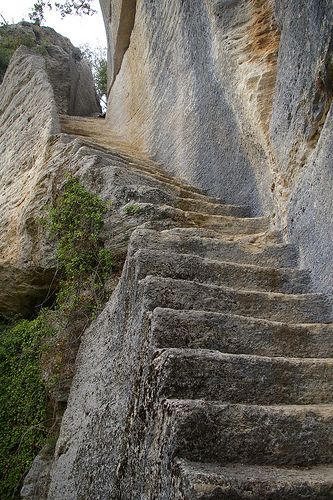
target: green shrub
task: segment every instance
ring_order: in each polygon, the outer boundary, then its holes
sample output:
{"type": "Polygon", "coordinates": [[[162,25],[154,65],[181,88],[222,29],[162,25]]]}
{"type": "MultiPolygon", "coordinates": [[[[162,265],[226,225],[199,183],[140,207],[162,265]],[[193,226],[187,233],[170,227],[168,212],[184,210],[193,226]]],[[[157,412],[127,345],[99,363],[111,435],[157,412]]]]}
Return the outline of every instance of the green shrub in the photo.
{"type": "Polygon", "coordinates": [[[139,215],[141,211],[141,209],[139,205],[133,204],[132,205],[128,205],[124,207],[124,211],[125,211],[127,215],[139,215]]]}
{"type": "Polygon", "coordinates": [[[32,49],[36,47],[36,43],[35,38],[31,35],[27,35],[22,37],[17,35],[13,35],[7,34],[6,26],[4,26],[0,28],[0,82],[1,82],[8,66],[11,58],[16,49],[22,45],[24,45],[32,49]]]}
{"type": "Polygon", "coordinates": [[[57,307],[65,307],[67,311],[77,306],[83,296],[89,299],[89,310],[100,310],[107,297],[104,290],[104,285],[112,270],[113,263],[110,251],[104,248],[99,236],[104,223],[103,216],[111,208],[97,196],[88,192],[75,178],[68,176],[65,182],[63,194],[58,197],[53,207],[46,207],[47,215],[41,221],[44,227],[49,229],[52,237],[56,240],[56,253],[61,280],[57,297],[57,307]]]}
{"type": "Polygon", "coordinates": [[[47,399],[39,361],[44,338],[50,335],[50,328],[43,315],[32,321],[22,320],[15,326],[10,329],[2,317],[0,333],[0,444],[0,499],[5,500],[19,497],[19,491],[24,477],[36,455],[44,445],[47,433],[46,410],[46,403],[47,399]]]}

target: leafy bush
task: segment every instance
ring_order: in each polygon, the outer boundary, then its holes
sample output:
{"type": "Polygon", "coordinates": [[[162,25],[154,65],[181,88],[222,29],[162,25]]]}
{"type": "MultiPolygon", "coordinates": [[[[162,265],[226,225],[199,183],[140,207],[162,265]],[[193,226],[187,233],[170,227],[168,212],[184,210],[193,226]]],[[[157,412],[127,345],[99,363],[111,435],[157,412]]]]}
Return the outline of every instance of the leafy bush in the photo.
{"type": "Polygon", "coordinates": [[[6,26],[2,26],[0,29],[0,84],[2,80],[8,66],[11,58],[16,49],[23,44],[29,48],[33,48],[36,46],[36,42],[34,38],[28,35],[22,37],[17,35],[6,34],[7,30],[6,26]]]}
{"type": "Polygon", "coordinates": [[[44,445],[47,436],[46,405],[47,398],[39,361],[44,339],[52,333],[43,315],[32,321],[22,320],[12,328],[8,324],[8,318],[1,317],[0,340],[0,443],[0,499],[5,500],[19,497],[19,492],[24,474],[27,472],[36,455],[44,445]]]}
{"type": "Polygon", "coordinates": [[[88,192],[74,177],[68,176],[65,182],[63,194],[58,197],[54,206],[46,208],[47,214],[41,221],[44,227],[49,229],[52,237],[56,240],[56,253],[60,273],[62,277],[57,296],[57,305],[69,311],[79,303],[83,296],[89,298],[91,311],[91,303],[95,309],[99,310],[107,298],[104,289],[104,285],[112,270],[113,263],[110,251],[104,248],[99,236],[104,223],[103,216],[111,207],[104,203],[99,197],[88,192]]]}
{"type": "Polygon", "coordinates": [[[124,207],[124,211],[125,211],[127,215],[139,215],[141,211],[141,207],[139,205],[133,204],[132,205],[128,205],[124,207]]]}
{"type": "Polygon", "coordinates": [[[87,44],[80,46],[82,55],[89,63],[91,68],[97,95],[101,103],[103,109],[106,107],[107,95],[107,68],[106,49],[102,48],[97,48],[93,49],[87,44]]]}

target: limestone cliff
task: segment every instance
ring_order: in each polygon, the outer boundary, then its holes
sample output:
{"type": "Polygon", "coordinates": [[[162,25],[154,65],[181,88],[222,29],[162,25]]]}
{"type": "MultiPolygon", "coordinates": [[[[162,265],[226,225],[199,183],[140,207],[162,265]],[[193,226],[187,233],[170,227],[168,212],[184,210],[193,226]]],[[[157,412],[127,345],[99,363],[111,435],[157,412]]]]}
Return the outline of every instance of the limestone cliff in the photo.
{"type": "Polygon", "coordinates": [[[0,101],[0,155],[1,159],[0,182],[0,205],[1,209],[0,250],[1,302],[0,307],[2,311],[19,311],[25,314],[31,312],[36,304],[45,298],[54,270],[55,262],[50,248],[42,248],[44,244],[39,238],[36,218],[52,193],[52,177],[57,175],[57,166],[53,170],[48,163],[56,145],[55,136],[60,133],[59,113],[86,115],[96,114],[100,111],[89,65],[81,57],[68,39],[63,38],[50,28],[40,28],[25,22],[12,26],[7,26],[1,33],[9,39],[29,39],[34,49],[43,49],[38,51],[21,46],[13,56],[1,86],[0,101]]]}
{"type": "Polygon", "coordinates": [[[15,52],[0,89],[1,218],[0,247],[1,304],[4,310],[30,311],[46,295],[55,267],[53,247],[35,220],[43,206],[54,198],[69,171],[88,189],[114,204],[114,212],[105,221],[103,240],[106,246],[128,253],[122,275],[105,309],[84,333],[75,365],[75,374],[53,458],[37,457],[21,491],[22,499],[75,500],[127,500],[303,499],[331,498],[333,487],[332,423],[333,419],[332,276],[332,5],[330,1],[210,0],[101,0],[109,42],[109,88],[107,120],[67,115],[89,115],[97,108],[94,93],[84,94],[87,85],[71,87],[73,71],[86,72],[63,40],[46,57],[22,46],[15,52]],[[56,53],[66,59],[61,76],[54,72],[56,53]]]}
{"type": "Polygon", "coordinates": [[[271,214],[277,225],[283,229],[287,239],[301,245],[303,264],[313,270],[314,289],[330,291],[332,287],[332,208],[331,201],[332,177],[330,165],[330,111],[332,98],[332,22],[333,10],[331,1],[289,2],[266,0],[229,1],[195,0],[188,2],[159,0],[152,2],[148,0],[126,1],[101,0],[109,40],[110,80],[107,120],[110,128],[124,133],[134,143],[162,162],[166,169],[229,203],[250,204],[253,214],[271,214]]]}

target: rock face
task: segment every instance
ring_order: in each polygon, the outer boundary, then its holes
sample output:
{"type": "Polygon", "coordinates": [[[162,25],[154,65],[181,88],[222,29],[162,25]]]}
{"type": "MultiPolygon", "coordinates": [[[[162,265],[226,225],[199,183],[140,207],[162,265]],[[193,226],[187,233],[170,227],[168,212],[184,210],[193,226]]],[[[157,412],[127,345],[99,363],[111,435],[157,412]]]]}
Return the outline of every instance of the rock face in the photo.
{"type": "Polygon", "coordinates": [[[54,272],[55,263],[52,249],[48,247],[41,249],[42,245],[35,217],[40,216],[42,207],[52,198],[52,179],[65,169],[64,158],[60,158],[51,166],[51,154],[60,154],[61,147],[55,138],[60,132],[59,113],[90,115],[99,111],[99,107],[90,70],[86,62],[75,59],[75,49],[70,42],[49,28],[42,28],[26,23],[13,26],[7,26],[5,34],[7,38],[31,40],[30,46],[41,51],[45,55],[22,46],[15,52],[0,88],[0,156],[1,160],[0,181],[0,205],[1,209],[0,250],[1,302],[0,307],[1,311],[19,311],[24,314],[33,311],[34,306],[45,298],[54,272]],[[35,38],[39,44],[33,45],[35,38]]]}
{"type": "Polygon", "coordinates": [[[332,291],[332,225],[331,127],[330,112],[332,97],[332,1],[289,2],[268,0],[225,1],[197,0],[189,2],[160,0],[152,2],[148,0],[128,1],[101,0],[109,41],[109,59],[111,63],[107,119],[110,130],[117,130],[162,163],[167,170],[229,203],[250,205],[253,215],[273,215],[275,223],[284,230],[286,239],[301,246],[302,266],[311,268],[314,290],[332,291]],[[134,23],[132,12],[136,8],[134,23]]]}
{"type": "Polygon", "coordinates": [[[114,213],[106,220],[103,240],[119,252],[129,248],[122,276],[106,308],[83,335],[67,406],[53,460],[38,457],[21,493],[28,500],[145,499],[307,499],[330,498],[333,488],[332,462],[333,376],[331,269],[332,166],[331,56],[332,4],[327,1],[290,2],[258,0],[214,2],[210,0],[180,1],[102,1],[110,47],[110,85],[107,121],[61,115],[81,108],[79,91],[72,102],[66,82],[72,70],[68,63],[61,93],[54,83],[59,65],[24,47],[17,49],[0,88],[1,176],[1,302],[6,310],[28,310],[44,295],[55,267],[54,249],[35,221],[42,207],[56,195],[68,171],[79,178],[84,186],[114,204],[114,213]],[[146,154],[163,161],[168,173],[146,154]],[[112,127],[128,139],[112,133],[112,127]]]}
{"type": "Polygon", "coordinates": [[[286,201],[287,228],[290,239],[300,247],[303,266],[313,270],[312,274],[315,287],[322,290],[332,291],[333,282],[332,261],[333,240],[332,229],[333,217],[332,192],[333,184],[332,151],[333,124],[332,116],[333,78],[333,6],[330,1],[318,2],[313,0],[309,2],[276,2],[277,21],[281,31],[274,110],[271,125],[272,143],[284,182],[284,194],[286,201]]]}
{"type": "MultiPolygon", "coordinates": [[[[176,195],[175,205],[183,207],[170,225],[164,222],[147,223],[133,232],[123,273],[115,292],[104,311],[85,333],[76,362],[76,372],[56,449],[48,500],[97,498],[104,499],[190,499],[251,498],[328,498],[333,485],[331,435],[333,413],[330,387],[333,375],[332,325],[323,323],[332,321],[332,306],[325,295],[309,293],[310,274],[297,268],[298,254],[294,246],[280,243],[280,234],[269,230],[269,218],[248,218],[244,207],[226,206],[183,186],[180,192],[172,179],[160,178],[155,186],[166,196],[176,195]]],[[[145,173],[145,182],[156,183],[151,171],[145,173]]]]}

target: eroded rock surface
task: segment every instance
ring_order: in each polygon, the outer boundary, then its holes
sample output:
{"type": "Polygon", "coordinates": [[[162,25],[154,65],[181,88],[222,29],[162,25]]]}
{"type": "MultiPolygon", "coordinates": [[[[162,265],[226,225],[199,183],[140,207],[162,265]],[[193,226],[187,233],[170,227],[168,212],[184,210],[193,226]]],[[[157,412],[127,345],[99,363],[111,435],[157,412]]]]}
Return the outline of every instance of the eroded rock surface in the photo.
{"type": "Polygon", "coordinates": [[[314,289],[331,293],[333,272],[331,255],[333,250],[330,228],[332,224],[331,190],[332,186],[330,142],[331,126],[329,115],[332,99],[332,5],[331,1],[290,2],[267,0],[226,1],[198,0],[190,2],[158,0],[153,3],[147,0],[127,1],[101,0],[109,42],[110,75],[107,120],[109,128],[120,132],[163,164],[167,170],[229,203],[250,205],[253,215],[271,215],[277,226],[283,229],[286,239],[300,246],[304,267],[311,267],[314,289]],[[122,14],[127,10],[131,22],[122,14]],[[133,26],[133,11],[136,7],[133,26]]]}
{"type": "Polygon", "coordinates": [[[299,11],[300,30],[293,30],[292,3],[261,1],[233,2],[127,1],[102,2],[106,25],[110,27],[111,89],[107,122],[59,114],[59,100],[44,58],[22,47],[16,52],[1,87],[2,225],[0,239],[3,304],[7,310],[26,309],[43,294],[55,264],[53,248],[35,221],[40,209],[57,194],[68,171],[77,177],[87,189],[114,203],[114,212],[105,222],[103,241],[118,252],[129,250],[122,275],[107,306],[82,337],[69,398],[52,464],[38,457],[21,493],[32,499],[65,500],[108,499],[175,499],[254,498],[308,499],[329,498],[333,489],[332,448],[333,395],[332,306],[330,294],[314,293],[313,289],[331,291],[330,217],[331,113],[323,74],[312,89],[317,121],[309,119],[297,143],[299,119],[289,127],[272,130],[279,106],[281,122],[288,108],[304,115],[298,93],[291,82],[297,72],[292,54],[305,64],[302,38],[319,35],[325,68],[330,76],[330,4],[313,0],[299,11]],[[285,234],[273,227],[278,215],[280,224],[301,247],[285,242],[285,234]],[[185,181],[164,171],[147,153],[162,159],[168,170],[182,176],[185,181]],[[282,158],[294,152],[295,170],[282,158]],[[308,152],[302,168],[297,158],[302,149],[308,152]],[[110,123],[130,139],[110,133],[110,123]],[[295,172],[287,180],[283,168],[295,172]],[[310,17],[315,28],[308,31],[310,17]],[[207,196],[197,186],[210,190],[207,196]],[[325,250],[320,250],[325,235],[325,250]]]}

